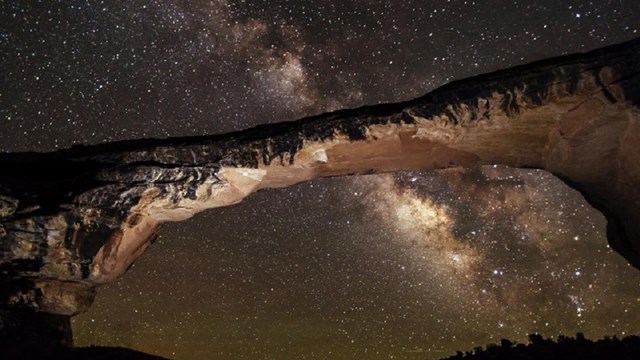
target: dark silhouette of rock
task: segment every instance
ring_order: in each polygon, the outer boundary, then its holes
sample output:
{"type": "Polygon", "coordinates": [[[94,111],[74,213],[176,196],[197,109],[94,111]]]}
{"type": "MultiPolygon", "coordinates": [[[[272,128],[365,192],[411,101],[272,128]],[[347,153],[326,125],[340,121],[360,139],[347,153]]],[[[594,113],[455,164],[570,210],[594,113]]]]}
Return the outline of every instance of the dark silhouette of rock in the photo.
{"type": "Polygon", "coordinates": [[[2,353],[2,359],[7,360],[167,360],[167,358],[157,356],[126,348],[115,347],[91,346],[72,349],[70,348],[49,348],[35,347],[27,351],[18,352],[14,351],[2,353]]]}
{"type": "Polygon", "coordinates": [[[43,313],[29,310],[0,310],[0,352],[2,359],[18,359],[30,354],[49,354],[68,349],[73,343],[70,320],[69,322],[69,316],[43,313]]]}
{"type": "Polygon", "coordinates": [[[124,141],[94,146],[79,146],[57,152],[0,154],[0,309],[17,309],[69,316],[85,311],[92,303],[97,285],[107,283],[122,275],[151,242],[161,223],[186,219],[207,208],[231,205],[260,189],[288,186],[317,177],[493,164],[547,169],[584,194],[585,198],[607,216],[609,244],[640,269],[640,39],[587,53],[559,57],[453,82],[414,100],[334,112],[287,123],[272,124],[230,134],[196,137],[124,141]]]}
{"type": "Polygon", "coordinates": [[[63,360],[83,360],[87,359],[98,360],[102,359],[135,360],[160,360],[164,358],[125,348],[97,346],[74,348],[70,320],[70,316],[51,314],[29,310],[0,310],[0,359],[7,360],[17,359],[24,360],[32,359],[63,360]]]}

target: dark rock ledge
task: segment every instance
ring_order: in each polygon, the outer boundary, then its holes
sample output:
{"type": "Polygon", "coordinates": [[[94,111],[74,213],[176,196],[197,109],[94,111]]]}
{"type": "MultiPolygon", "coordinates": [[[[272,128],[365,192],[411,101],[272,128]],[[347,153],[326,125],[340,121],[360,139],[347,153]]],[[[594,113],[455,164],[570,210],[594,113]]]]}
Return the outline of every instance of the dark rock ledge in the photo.
{"type": "MultiPolygon", "coordinates": [[[[182,220],[208,208],[231,205],[260,189],[287,186],[316,177],[490,164],[546,169],[583,193],[586,199],[607,217],[609,244],[632,264],[640,269],[640,39],[590,52],[555,58],[453,82],[412,101],[344,110],[285,123],[272,124],[230,134],[196,137],[123,141],[94,146],[82,146],[50,153],[22,153],[0,154],[0,298],[1,315],[0,336],[15,316],[41,316],[42,322],[51,324],[54,335],[71,331],[59,322],[86,310],[93,301],[96,286],[112,281],[123,274],[154,238],[161,223],[182,220]]],[[[68,342],[68,337],[58,336],[58,342],[68,342]]]]}

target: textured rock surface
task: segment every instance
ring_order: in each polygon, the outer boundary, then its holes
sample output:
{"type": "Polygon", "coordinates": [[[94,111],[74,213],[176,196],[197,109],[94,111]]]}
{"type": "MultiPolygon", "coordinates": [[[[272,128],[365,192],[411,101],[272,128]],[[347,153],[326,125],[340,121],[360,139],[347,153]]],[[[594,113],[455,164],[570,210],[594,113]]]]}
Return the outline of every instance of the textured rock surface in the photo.
{"type": "Polygon", "coordinates": [[[21,153],[0,155],[0,305],[5,308],[20,308],[70,316],[83,311],[92,303],[95,285],[109,282],[122,275],[153,240],[161,223],[183,220],[204,209],[234,204],[260,189],[286,186],[317,177],[498,163],[511,166],[543,168],[556,174],[578,190],[608,217],[610,244],[639,269],[640,265],[640,39],[588,53],[557,58],[454,82],[412,101],[335,112],[293,122],[269,125],[226,135],[119,142],[89,147],[77,147],[52,153],[21,153]]]}

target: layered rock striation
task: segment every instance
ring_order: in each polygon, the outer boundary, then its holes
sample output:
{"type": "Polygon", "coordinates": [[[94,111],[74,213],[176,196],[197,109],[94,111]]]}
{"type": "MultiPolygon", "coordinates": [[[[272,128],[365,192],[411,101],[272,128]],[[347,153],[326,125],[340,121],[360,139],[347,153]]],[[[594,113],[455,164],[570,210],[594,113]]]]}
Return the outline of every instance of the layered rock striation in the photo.
{"type": "Polygon", "coordinates": [[[547,169],[578,190],[607,217],[609,244],[640,269],[640,39],[588,53],[559,57],[450,83],[415,100],[339,111],[285,123],[272,124],[230,134],[196,137],[125,141],[93,146],[81,146],[50,153],[17,153],[0,155],[0,307],[69,316],[85,311],[93,300],[96,286],[118,279],[153,241],[161,223],[184,220],[205,209],[235,204],[257,190],[287,186],[318,177],[491,164],[547,169]]]}

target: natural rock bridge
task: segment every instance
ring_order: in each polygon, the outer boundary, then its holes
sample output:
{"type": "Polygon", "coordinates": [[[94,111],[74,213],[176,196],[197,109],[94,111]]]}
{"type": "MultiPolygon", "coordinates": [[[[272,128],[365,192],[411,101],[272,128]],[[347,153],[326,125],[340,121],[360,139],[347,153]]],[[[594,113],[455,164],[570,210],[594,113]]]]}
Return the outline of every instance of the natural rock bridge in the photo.
{"type": "Polygon", "coordinates": [[[287,186],[317,177],[493,164],[546,169],[583,193],[588,201],[607,216],[609,244],[632,264],[640,269],[640,38],[629,42],[583,54],[559,57],[450,83],[420,98],[406,102],[339,111],[285,123],[267,125],[230,134],[198,137],[127,141],[69,149],[50,153],[0,154],[0,305],[5,320],[16,314],[46,313],[68,316],[85,311],[93,301],[96,286],[118,279],[153,240],[161,223],[182,220],[208,208],[231,205],[261,189],[287,186]]]}

